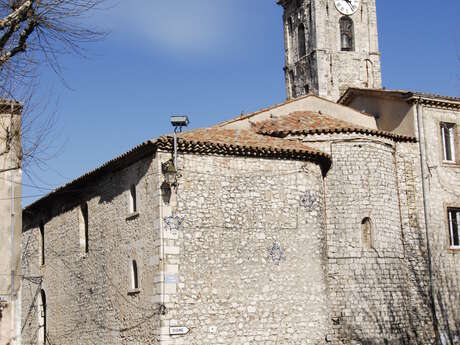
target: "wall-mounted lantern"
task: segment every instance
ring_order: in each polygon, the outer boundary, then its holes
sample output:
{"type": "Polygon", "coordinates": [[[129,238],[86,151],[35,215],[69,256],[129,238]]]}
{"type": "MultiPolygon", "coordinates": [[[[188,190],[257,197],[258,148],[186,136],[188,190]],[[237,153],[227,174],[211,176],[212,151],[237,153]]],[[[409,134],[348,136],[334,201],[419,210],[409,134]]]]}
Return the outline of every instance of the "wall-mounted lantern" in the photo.
{"type": "Polygon", "coordinates": [[[170,188],[177,185],[177,171],[173,160],[171,159],[164,163],[162,163],[162,171],[164,175],[165,181],[164,181],[170,188]]]}

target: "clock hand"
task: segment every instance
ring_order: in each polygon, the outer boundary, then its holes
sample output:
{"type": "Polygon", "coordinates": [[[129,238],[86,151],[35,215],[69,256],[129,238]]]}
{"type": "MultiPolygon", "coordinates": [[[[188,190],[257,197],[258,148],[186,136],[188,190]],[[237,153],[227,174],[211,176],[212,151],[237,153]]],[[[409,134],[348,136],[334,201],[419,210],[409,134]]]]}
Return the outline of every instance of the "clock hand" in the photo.
{"type": "Polygon", "coordinates": [[[352,3],[351,4],[351,0],[345,0],[345,1],[350,7],[354,12],[355,9],[352,3]]]}

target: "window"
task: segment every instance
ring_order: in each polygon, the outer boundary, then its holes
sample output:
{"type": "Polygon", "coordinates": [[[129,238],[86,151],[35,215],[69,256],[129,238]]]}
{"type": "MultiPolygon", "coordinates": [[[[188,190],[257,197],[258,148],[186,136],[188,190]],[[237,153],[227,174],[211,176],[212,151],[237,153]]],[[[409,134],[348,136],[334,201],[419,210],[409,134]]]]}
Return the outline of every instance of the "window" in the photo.
{"type": "Polygon", "coordinates": [[[297,94],[296,96],[295,79],[294,73],[291,69],[291,71],[289,71],[289,79],[291,90],[291,96],[292,98],[296,98],[297,94]]]}
{"type": "Polygon", "coordinates": [[[298,45],[299,59],[306,55],[306,45],[305,32],[305,28],[303,24],[300,24],[298,28],[298,45]]]}
{"type": "Polygon", "coordinates": [[[289,17],[287,21],[288,28],[288,32],[290,36],[293,32],[293,22],[291,17],[289,17]]]}
{"type": "Polygon", "coordinates": [[[41,222],[39,227],[40,229],[40,263],[41,265],[45,265],[45,241],[44,224],[42,223],[41,222]]]}
{"type": "Polygon", "coordinates": [[[129,208],[129,212],[132,213],[138,212],[137,211],[137,204],[136,191],[136,187],[135,185],[131,185],[130,190],[129,208]]]}
{"type": "Polygon", "coordinates": [[[341,49],[343,51],[354,51],[354,25],[352,19],[346,16],[340,18],[340,29],[341,49]]]}
{"type": "Polygon", "coordinates": [[[441,123],[441,134],[443,150],[443,160],[449,162],[455,162],[455,132],[456,126],[452,123],[441,123]]]}
{"type": "Polygon", "coordinates": [[[460,231],[459,227],[460,217],[460,208],[448,208],[448,223],[450,239],[450,247],[454,249],[460,249],[460,231]]]}
{"type": "Polygon", "coordinates": [[[41,290],[40,293],[39,316],[38,314],[39,320],[39,344],[41,344],[45,345],[46,344],[47,332],[47,312],[46,295],[44,290],[41,290]]]}
{"type": "Polygon", "coordinates": [[[88,212],[88,208],[87,203],[85,203],[80,206],[79,218],[80,240],[80,246],[82,254],[85,254],[89,252],[89,235],[88,231],[89,227],[88,212]]]}
{"type": "Polygon", "coordinates": [[[131,269],[131,288],[132,290],[136,290],[139,289],[138,272],[137,264],[136,260],[132,260],[131,269]]]}
{"type": "Polygon", "coordinates": [[[362,244],[363,248],[369,249],[372,248],[372,230],[371,219],[367,217],[362,220],[361,224],[362,236],[362,244]]]}

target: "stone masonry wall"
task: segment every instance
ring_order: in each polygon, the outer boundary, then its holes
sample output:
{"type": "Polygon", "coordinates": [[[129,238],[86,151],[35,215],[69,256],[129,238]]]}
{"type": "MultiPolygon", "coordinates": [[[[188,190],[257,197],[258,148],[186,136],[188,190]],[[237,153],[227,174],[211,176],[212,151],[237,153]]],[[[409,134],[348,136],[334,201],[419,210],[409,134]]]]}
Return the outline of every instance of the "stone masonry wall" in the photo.
{"type": "Polygon", "coordinates": [[[190,329],[188,335],[165,337],[164,344],[210,345],[225,344],[324,344],[328,331],[328,304],[324,256],[325,250],[322,177],[319,166],[312,163],[264,159],[188,155],[179,157],[179,165],[181,169],[174,216],[181,220],[176,239],[168,241],[168,247],[172,245],[177,249],[175,255],[170,255],[167,260],[177,264],[177,273],[166,280],[177,284],[168,284],[168,310],[162,321],[163,326],[184,326],[190,329]]]}
{"type": "Polygon", "coordinates": [[[16,103],[0,99],[0,153],[0,208],[0,308],[0,345],[16,344],[20,325],[20,271],[22,214],[21,209],[21,183],[22,179],[21,162],[21,138],[20,134],[21,122],[21,106],[16,103]],[[11,277],[14,272],[14,281],[11,277]]]}
{"type": "Polygon", "coordinates": [[[47,336],[50,344],[82,345],[91,344],[156,344],[156,331],[159,327],[158,304],[154,299],[155,294],[153,282],[157,274],[159,253],[156,245],[160,196],[158,187],[159,173],[157,161],[150,157],[142,160],[123,170],[108,174],[95,184],[86,186],[84,190],[79,191],[84,197],[69,209],[60,210],[67,205],[50,205],[51,218],[46,214],[25,215],[27,223],[23,236],[23,331],[23,345],[37,344],[42,328],[39,320],[40,289],[45,290],[47,302],[47,336]],[[86,255],[80,246],[79,225],[79,202],[87,202],[89,218],[89,251],[86,255]],[[130,291],[130,264],[133,259],[137,261],[139,276],[139,291],[130,291]],[[138,213],[128,214],[128,195],[131,183],[136,185],[138,213]],[[40,238],[38,223],[43,218],[45,235],[45,265],[40,266],[40,238]]]}
{"type": "MultiPolygon", "coordinates": [[[[47,294],[47,330],[51,342],[70,344],[162,344],[166,345],[221,344],[403,344],[433,344],[434,330],[429,291],[428,268],[418,143],[399,143],[376,137],[350,134],[297,137],[333,155],[333,164],[324,180],[319,166],[313,163],[256,158],[192,155],[179,155],[178,185],[170,194],[164,188],[160,163],[170,159],[171,153],[159,153],[156,159],[144,159],[126,169],[109,174],[78,192],[85,196],[69,205],[58,203],[49,205],[48,214],[26,215],[23,249],[23,344],[36,344],[40,334],[38,296],[42,288],[47,294]],[[79,233],[79,202],[88,202],[90,247],[88,255],[81,252],[79,233]],[[133,258],[139,263],[140,291],[130,291],[129,266],[133,258]],[[39,265],[40,239],[38,224],[44,220],[46,265],[39,265]],[[128,213],[129,186],[137,185],[138,213],[128,213]],[[188,327],[186,335],[172,335],[175,327],[188,327]],[[361,221],[370,218],[370,239],[366,237],[369,229],[361,221]]],[[[456,166],[433,166],[436,156],[430,156],[429,203],[430,238],[433,250],[437,314],[444,339],[458,337],[458,254],[447,247],[446,206],[458,202],[455,186],[458,182],[456,166]],[[445,180],[454,183],[453,191],[445,188],[445,180]]],[[[427,145],[433,146],[438,123],[426,120],[427,145]]],[[[444,121],[457,119],[447,112],[440,115],[444,121]]]]}
{"type": "Polygon", "coordinates": [[[453,342],[460,342],[460,250],[451,250],[450,245],[447,215],[447,207],[460,207],[460,112],[447,109],[424,107],[422,110],[424,131],[423,131],[426,156],[426,170],[428,195],[427,200],[429,226],[433,263],[433,270],[435,281],[435,294],[441,337],[446,344],[453,342]],[[456,124],[457,130],[455,139],[457,156],[456,163],[443,163],[441,134],[440,127],[441,122],[456,124]]]}
{"type": "Polygon", "coordinates": [[[421,190],[417,144],[411,143],[397,143],[379,138],[351,135],[320,135],[301,139],[332,154],[333,164],[326,178],[326,195],[328,254],[328,283],[331,308],[331,322],[334,329],[333,344],[431,344],[434,338],[433,323],[430,308],[425,230],[423,222],[423,202],[421,190]],[[363,228],[361,221],[367,217],[371,218],[372,238],[368,246],[363,239],[363,228]]]}

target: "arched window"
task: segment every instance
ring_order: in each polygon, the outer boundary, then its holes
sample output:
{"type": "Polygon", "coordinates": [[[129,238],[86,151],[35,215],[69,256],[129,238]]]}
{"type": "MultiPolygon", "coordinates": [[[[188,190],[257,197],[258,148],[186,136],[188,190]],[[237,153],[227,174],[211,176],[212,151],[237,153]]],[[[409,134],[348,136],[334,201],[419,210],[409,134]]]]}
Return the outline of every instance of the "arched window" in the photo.
{"type": "Polygon", "coordinates": [[[344,16],[340,18],[340,28],[341,50],[343,51],[354,51],[354,26],[353,22],[351,18],[347,16],[344,16]]]}
{"type": "Polygon", "coordinates": [[[40,292],[39,316],[39,344],[45,345],[46,344],[47,332],[47,312],[46,295],[44,290],[42,289],[40,292]]]}
{"type": "Polygon", "coordinates": [[[138,289],[139,287],[138,273],[138,269],[136,260],[132,260],[131,271],[131,289],[134,290],[138,289]]]}
{"type": "Polygon", "coordinates": [[[79,221],[80,235],[80,247],[83,254],[85,254],[89,252],[89,229],[88,208],[87,203],[83,203],[80,207],[79,221]]]}
{"type": "Polygon", "coordinates": [[[306,45],[305,32],[305,28],[303,24],[300,24],[298,28],[298,45],[299,59],[304,56],[306,55],[306,45]]]}
{"type": "Polygon", "coordinates": [[[362,244],[363,248],[370,249],[372,246],[372,227],[371,220],[368,216],[362,220],[361,224],[362,236],[362,244]]]}
{"type": "Polygon", "coordinates": [[[45,265],[45,241],[44,224],[41,222],[39,226],[40,232],[40,263],[41,265],[45,265]]]}

